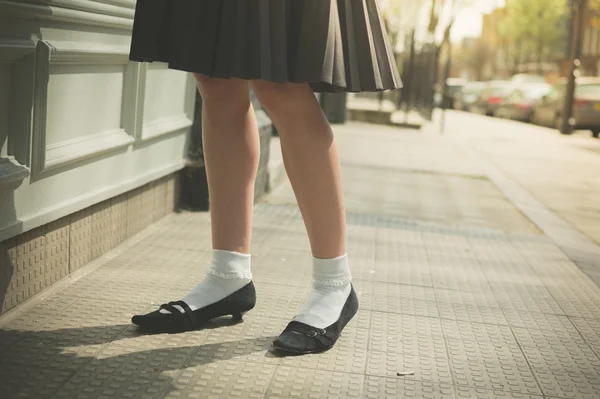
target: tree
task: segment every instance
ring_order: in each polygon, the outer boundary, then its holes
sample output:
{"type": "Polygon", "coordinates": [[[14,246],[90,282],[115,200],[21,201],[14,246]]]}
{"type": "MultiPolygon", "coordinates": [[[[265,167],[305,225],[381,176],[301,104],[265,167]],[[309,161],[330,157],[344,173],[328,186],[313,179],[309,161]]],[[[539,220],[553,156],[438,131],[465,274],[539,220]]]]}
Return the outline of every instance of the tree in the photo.
{"type": "Polygon", "coordinates": [[[406,34],[415,28],[418,20],[418,16],[426,1],[427,0],[380,0],[382,8],[382,17],[387,31],[390,38],[390,43],[393,49],[397,49],[398,41],[401,38],[403,33],[406,34]]]}
{"type": "Polygon", "coordinates": [[[564,21],[567,9],[565,0],[513,0],[508,3],[507,10],[507,15],[503,23],[499,27],[499,35],[510,45],[513,55],[513,65],[518,65],[525,59],[536,61],[540,69],[548,55],[559,49],[563,42],[565,36],[564,21]]]}
{"type": "Polygon", "coordinates": [[[475,80],[479,81],[484,79],[484,71],[492,55],[492,50],[483,40],[479,39],[476,42],[464,51],[462,59],[464,67],[475,80]]]}

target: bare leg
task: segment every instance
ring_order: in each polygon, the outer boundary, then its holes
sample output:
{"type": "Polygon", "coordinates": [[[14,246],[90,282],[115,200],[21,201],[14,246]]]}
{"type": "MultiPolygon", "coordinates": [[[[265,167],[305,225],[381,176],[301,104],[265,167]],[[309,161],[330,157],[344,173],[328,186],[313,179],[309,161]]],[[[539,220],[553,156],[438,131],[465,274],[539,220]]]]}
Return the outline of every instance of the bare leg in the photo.
{"type": "MultiPolygon", "coordinates": [[[[313,285],[310,295],[290,325],[293,330],[302,324],[321,331],[330,327],[335,336],[355,314],[358,304],[352,293],[351,278],[345,244],[345,229],[346,225],[340,162],[332,131],[310,87],[305,84],[278,84],[252,80],[252,85],[259,99],[276,125],[280,135],[285,166],[296,196],[307,230],[314,259],[313,266],[313,285]]],[[[316,352],[327,348],[305,335],[301,330],[284,331],[273,344],[276,348],[296,353],[316,352]]]]}
{"type": "MultiPolygon", "coordinates": [[[[223,315],[233,314],[235,318],[254,307],[255,299],[254,288],[252,284],[250,250],[254,193],[254,183],[257,172],[259,156],[259,140],[256,121],[249,97],[248,81],[233,79],[214,79],[195,73],[198,88],[203,99],[203,146],[209,190],[213,253],[211,266],[205,279],[201,281],[182,299],[188,312],[194,312],[216,303],[237,292],[236,305],[222,309],[223,315]]],[[[143,328],[159,332],[184,330],[190,327],[182,327],[170,314],[176,311],[187,313],[182,304],[174,304],[169,308],[162,308],[157,312],[133,317],[132,321],[143,328]]],[[[199,312],[195,318],[198,327],[206,319],[206,313],[199,312]]],[[[187,317],[188,321],[194,323],[194,317],[187,317]]]]}
{"type": "Polygon", "coordinates": [[[313,256],[317,258],[328,259],[344,255],[346,251],[345,242],[345,214],[340,162],[332,131],[309,85],[287,83],[283,84],[276,84],[263,81],[252,81],[252,85],[259,99],[276,126],[280,135],[284,163],[298,202],[308,233],[313,256]]]}
{"type": "Polygon", "coordinates": [[[233,79],[212,79],[203,75],[195,74],[203,101],[203,146],[208,178],[213,248],[219,250],[225,250],[248,254],[250,249],[254,195],[254,184],[257,172],[260,150],[256,119],[249,98],[248,81],[233,79]]]}

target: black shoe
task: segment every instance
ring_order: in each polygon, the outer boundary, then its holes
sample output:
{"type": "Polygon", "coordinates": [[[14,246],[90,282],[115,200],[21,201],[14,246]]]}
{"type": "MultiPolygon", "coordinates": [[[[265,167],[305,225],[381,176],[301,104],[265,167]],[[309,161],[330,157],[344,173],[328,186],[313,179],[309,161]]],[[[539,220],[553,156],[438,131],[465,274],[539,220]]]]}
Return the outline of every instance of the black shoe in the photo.
{"type": "Polygon", "coordinates": [[[242,288],[221,300],[198,310],[192,311],[188,305],[182,301],[172,302],[161,305],[158,310],[145,315],[136,315],[132,317],[132,323],[135,324],[145,331],[155,333],[178,333],[197,329],[210,320],[223,316],[232,315],[235,321],[241,321],[243,314],[254,308],[256,301],[256,292],[252,281],[242,288]],[[185,310],[184,314],[174,307],[176,305],[180,306],[185,310]],[[170,312],[170,314],[161,313],[160,309],[164,309],[170,312]]]}
{"type": "Polygon", "coordinates": [[[294,321],[290,322],[286,328],[278,338],[273,342],[273,348],[282,352],[293,354],[304,354],[324,352],[332,348],[340,336],[343,329],[358,311],[358,298],[352,286],[351,292],[343,307],[340,317],[336,322],[324,329],[316,328],[303,323],[294,321]]]}

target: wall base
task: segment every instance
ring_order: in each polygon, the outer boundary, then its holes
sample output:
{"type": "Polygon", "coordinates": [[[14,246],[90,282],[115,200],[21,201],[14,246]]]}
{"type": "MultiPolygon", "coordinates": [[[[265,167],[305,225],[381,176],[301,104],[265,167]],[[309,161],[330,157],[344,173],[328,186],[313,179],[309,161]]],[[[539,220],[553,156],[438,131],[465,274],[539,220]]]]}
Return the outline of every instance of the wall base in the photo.
{"type": "Polygon", "coordinates": [[[124,241],[175,210],[179,204],[180,171],[138,188],[7,240],[0,243],[0,314],[20,304],[27,299],[47,288],[76,270],[115,247],[124,241]]]}

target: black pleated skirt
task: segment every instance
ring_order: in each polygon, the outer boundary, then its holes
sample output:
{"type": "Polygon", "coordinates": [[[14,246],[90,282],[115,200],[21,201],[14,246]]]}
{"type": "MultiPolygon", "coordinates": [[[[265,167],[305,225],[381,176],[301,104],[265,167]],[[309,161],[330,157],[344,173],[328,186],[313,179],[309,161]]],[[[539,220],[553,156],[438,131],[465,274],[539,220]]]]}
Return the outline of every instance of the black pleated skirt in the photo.
{"type": "Polygon", "coordinates": [[[398,69],[382,22],[377,0],[137,0],[130,59],[139,62],[165,62],[173,69],[199,73],[218,78],[262,79],[273,82],[309,83],[315,92],[357,92],[390,90],[402,87],[398,69]]]}

